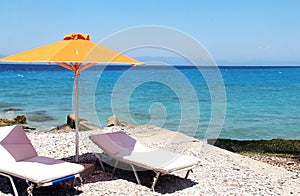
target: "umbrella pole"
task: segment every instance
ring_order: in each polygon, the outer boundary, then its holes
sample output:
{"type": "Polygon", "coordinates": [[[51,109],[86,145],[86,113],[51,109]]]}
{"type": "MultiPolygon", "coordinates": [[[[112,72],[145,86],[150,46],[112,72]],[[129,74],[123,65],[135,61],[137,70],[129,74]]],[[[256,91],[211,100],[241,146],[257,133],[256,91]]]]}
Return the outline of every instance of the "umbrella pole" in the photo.
{"type": "Polygon", "coordinates": [[[78,112],[79,108],[78,110],[79,105],[78,98],[78,79],[79,75],[77,72],[75,75],[75,156],[76,154],[75,159],[76,160],[74,161],[79,162],[79,126],[78,128],[79,122],[78,112]]]}

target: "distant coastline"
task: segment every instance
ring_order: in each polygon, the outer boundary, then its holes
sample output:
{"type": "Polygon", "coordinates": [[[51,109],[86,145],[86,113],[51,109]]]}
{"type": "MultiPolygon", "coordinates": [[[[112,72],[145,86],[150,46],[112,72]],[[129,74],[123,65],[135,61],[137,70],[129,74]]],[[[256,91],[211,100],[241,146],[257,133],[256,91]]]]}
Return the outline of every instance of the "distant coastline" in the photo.
{"type": "MultiPolygon", "coordinates": [[[[290,68],[300,68],[300,64],[298,65],[220,65],[204,66],[206,65],[200,66],[189,65],[181,64],[177,64],[163,65],[155,64],[157,65],[136,66],[133,68],[137,70],[152,69],[156,70],[163,69],[167,69],[171,67],[174,67],[178,69],[194,69],[198,68],[203,69],[213,69],[217,68],[222,69],[259,69],[290,68]]],[[[66,71],[65,69],[55,64],[41,63],[36,64],[14,63],[4,63],[0,62],[0,71],[4,70],[8,70],[14,68],[22,68],[22,71],[25,67],[26,69],[45,70],[45,67],[47,71],[54,70],[61,70],[66,71]]],[[[105,70],[116,70],[120,69],[121,70],[131,68],[129,67],[133,67],[129,65],[110,65],[100,64],[88,69],[91,70],[103,69],[105,66],[105,70]]]]}

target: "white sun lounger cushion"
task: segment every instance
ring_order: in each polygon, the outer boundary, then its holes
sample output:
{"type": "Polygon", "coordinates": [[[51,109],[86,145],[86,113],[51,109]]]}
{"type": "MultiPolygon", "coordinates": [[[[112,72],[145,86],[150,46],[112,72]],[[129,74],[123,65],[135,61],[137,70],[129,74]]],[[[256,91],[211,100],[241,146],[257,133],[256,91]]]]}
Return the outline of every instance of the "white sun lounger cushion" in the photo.
{"type": "Polygon", "coordinates": [[[99,134],[90,136],[90,139],[95,143],[107,154],[121,161],[132,164],[148,169],[154,170],[166,174],[181,170],[188,170],[194,167],[200,160],[196,157],[188,155],[184,155],[177,153],[168,151],[161,149],[155,149],[147,147],[125,133],[120,131],[116,132],[104,134],[99,134]]]}
{"type": "Polygon", "coordinates": [[[70,175],[77,174],[85,169],[82,165],[81,165],[50,158],[42,156],[38,156],[29,159],[17,162],[13,164],[5,164],[7,165],[1,164],[1,171],[8,174],[24,179],[28,180],[34,183],[40,184],[48,182],[70,175]]]}
{"type": "Polygon", "coordinates": [[[27,180],[34,183],[40,184],[48,182],[64,177],[79,173],[84,170],[84,166],[47,157],[42,156],[38,156],[37,153],[31,143],[21,126],[9,126],[5,127],[0,127],[0,155],[1,159],[0,164],[0,172],[27,180]]]}
{"type": "Polygon", "coordinates": [[[142,151],[137,152],[133,151],[130,155],[122,156],[117,155],[116,157],[118,157],[124,160],[129,163],[145,168],[161,172],[161,173],[166,174],[181,170],[185,170],[192,169],[199,161],[199,159],[195,157],[187,155],[184,155],[167,151],[162,149],[153,149],[152,151],[144,152],[140,152],[142,151]]]}

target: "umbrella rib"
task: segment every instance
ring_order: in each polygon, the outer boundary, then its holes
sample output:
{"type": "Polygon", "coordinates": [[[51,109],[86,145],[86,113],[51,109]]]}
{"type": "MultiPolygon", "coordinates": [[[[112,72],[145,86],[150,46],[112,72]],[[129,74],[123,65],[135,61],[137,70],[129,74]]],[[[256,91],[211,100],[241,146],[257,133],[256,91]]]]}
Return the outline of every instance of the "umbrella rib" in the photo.
{"type": "Polygon", "coordinates": [[[88,63],[84,65],[83,64],[80,68],[80,71],[82,71],[91,67],[97,64],[98,63],[88,63]]]}
{"type": "Polygon", "coordinates": [[[68,64],[64,62],[55,62],[55,64],[57,64],[69,70],[74,71],[74,67],[73,66],[68,64]]]}

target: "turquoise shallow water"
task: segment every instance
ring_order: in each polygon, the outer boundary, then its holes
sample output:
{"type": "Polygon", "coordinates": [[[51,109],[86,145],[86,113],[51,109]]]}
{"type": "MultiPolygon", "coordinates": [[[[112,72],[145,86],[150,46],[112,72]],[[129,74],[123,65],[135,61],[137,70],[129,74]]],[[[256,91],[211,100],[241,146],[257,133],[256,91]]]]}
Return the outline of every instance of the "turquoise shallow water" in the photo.
{"type": "MultiPolygon", "coordinates": [[[[211,94],[214,89],[222,84],[217,81],[211,81],[210,86],[196,67],[143,67],[109,66],[105,67],[98,67],[82,72],[80,79],[80,117],[99,125],[104,126],[109,116],[115,114],[120,118],[136,124],[155,124],[176,131],[181,131],[202,139],[207,136],[208,127],[214,132],[214,122],[210,123],[212,116],[212,101],[211,94]],[[196,126],[196,132],[193,131],[196,126]]],[[[270,67],[221,67],[219,70],[224,82],[226,102],[221,104],[216,101],[216,107],[223,104],[227,107],[224,124],[218,136],[223,138],[242,139],[268,139],[277,138],[300,139],[300,68],[270,67]]],[[[0,64],[0,118],[11,118],[22,113],[27,116],[29,125],[36,127],[40,130],[46,130],[66,122],[66,115],[73,112],[73,73],[58,66],[52,65],[15,65],[0,64]],[[5,111],[9,108],[17,108],[21,111],[5,111]]],[[[209,73],[213,73],[214,69],[206,69],[209,73]]]]}

